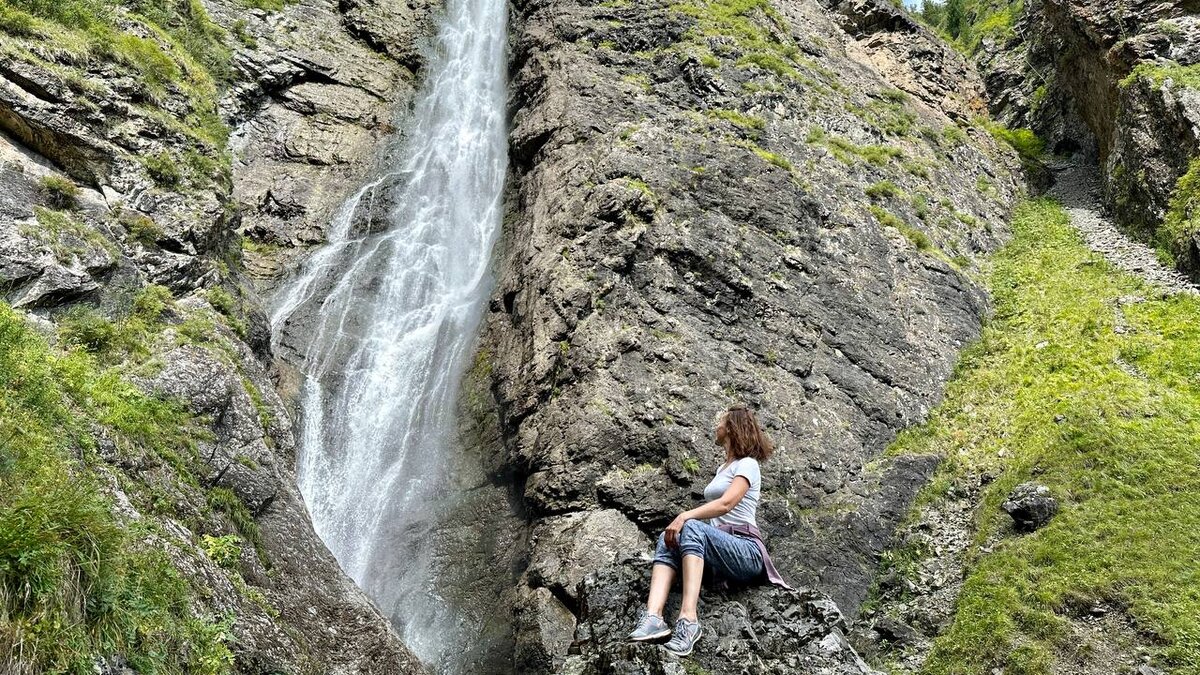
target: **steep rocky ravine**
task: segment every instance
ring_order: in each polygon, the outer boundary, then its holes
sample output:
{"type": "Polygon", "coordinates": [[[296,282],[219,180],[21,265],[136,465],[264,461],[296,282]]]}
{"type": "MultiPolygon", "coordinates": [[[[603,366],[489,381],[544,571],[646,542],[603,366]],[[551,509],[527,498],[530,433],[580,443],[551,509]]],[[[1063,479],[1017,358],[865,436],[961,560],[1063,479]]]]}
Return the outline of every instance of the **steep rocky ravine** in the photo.
{"type": "MultiPolygon", "coordinates": [[[[617,644],[645,586],[644,554],[660,526],[691,502],[720,460],[709,438],[717,414],[736,400],[757,406],[779,448],[765,475],[761,521],[783,572],[803,590],[715,594],[703,609],[716,635],[697,654],[698,667],[723,673],[725,659],[753,658],[751,672],[867,672],[842,635],[872,586],[878,558],[936,463],[931,458],[881,455],[898,431],[923,420],[940,399],[960,349],[977,336],[989,303],[978,282],[982,262],[1008,238],[1007,216],[1022,187],[1014,155],[983,127],[983,85],[962,57],[884,0],[699,0],[695,2],[528,0],[512,6],[510,175],[502,240],[495,259],[496,287],[460,404],[460,509],[435,536],[447,601],[476,612],[488,651],[472,655],[477,671],[680,672],[657,651],[617,644]]],[[[392,164],[437,8],[433,3],[353,0],[32,3],[0,2],[0,281],[5,297],[55,354],[82,354],[90,381],[132,383],[123,395],[143,413],[166,400],[172,411],[150,433],[126,417],[98,413],[94,385],[57,392],[87,433],[54,451],[83,475],[95,476],[133,562],[145,551],[164,552],[168,577],[183,580],[176,632],[143,623],[118,637],[79,627],[83,647],[11,652],[6,670],[74,669],[149,672],[159,656],[185,672],[415,672],[421,669],[384,618],[349,581],[314,534],[294,484],[293,404],[298,380],[287,341],[272,355],[264,313],[270,291],[320,243],[338,206],[378,167],[392,164]]],[[[85,583],[84,600],[68,591],[4,609],[35,621],[113,610],[85,583]]],[[[30,645],[34,633],[5,614],[0,646],[30,645]]]]}
{"type": "Polygon", "coordinates": [[[1192,214],[1196,180],[1180,180],[1194,174],[1192,161],[1200,152],[1195,67],[1200,60],[1196,4],[1190,0],[1122,2],[1040,0],[1026,3],[1016,23],[999,33],[983,38],[977,60],[988,91],[990,107],[996,118],[1014,128],[1029,127],[1045,140],[1050,151],[1079,154],[1099,165],[1105,188],[1105,203],[1121,227],[1157,244],[1188,274],[1200,274],[1200,246],[1192,214]]]}

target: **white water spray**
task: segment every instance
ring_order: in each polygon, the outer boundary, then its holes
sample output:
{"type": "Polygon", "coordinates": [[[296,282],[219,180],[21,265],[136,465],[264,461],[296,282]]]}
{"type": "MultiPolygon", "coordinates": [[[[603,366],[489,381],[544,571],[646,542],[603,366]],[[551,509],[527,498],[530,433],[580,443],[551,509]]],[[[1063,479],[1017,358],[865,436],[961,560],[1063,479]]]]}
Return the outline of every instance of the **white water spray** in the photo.
{"type": "Polygon", "coordinates": [[[452,655],[471,631],[440,598],[427,538],[449,488],[447,455],[455,422],[452,412],[490,286],[489,260],[500,225],[500,202],[506,167],[506,3],[501,0],[448,0],[436,54],[431,58],[404,149],[404,166],[367,184],[342,207],[329,230],[329,243],[310,259],[302,273],[279,294],[271,324],[276,341],[285,332],[303,354],[302,427],[298,479],[317,531],[346,571],[400,626],[407,644],[424,661],[444,671],[454,671],[452,655]]]}

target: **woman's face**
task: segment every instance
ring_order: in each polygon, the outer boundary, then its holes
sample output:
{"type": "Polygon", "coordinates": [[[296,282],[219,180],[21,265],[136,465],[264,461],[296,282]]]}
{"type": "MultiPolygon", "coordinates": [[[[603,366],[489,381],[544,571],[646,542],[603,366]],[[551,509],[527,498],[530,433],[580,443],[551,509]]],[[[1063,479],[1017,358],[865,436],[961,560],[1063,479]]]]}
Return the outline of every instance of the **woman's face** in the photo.
{"type": "Polygon", "coordinates": [[[727,435],[727,418],[723,415],[717,425],[715,432],[715,443],[718,445],[724,446],[727,435]]]}

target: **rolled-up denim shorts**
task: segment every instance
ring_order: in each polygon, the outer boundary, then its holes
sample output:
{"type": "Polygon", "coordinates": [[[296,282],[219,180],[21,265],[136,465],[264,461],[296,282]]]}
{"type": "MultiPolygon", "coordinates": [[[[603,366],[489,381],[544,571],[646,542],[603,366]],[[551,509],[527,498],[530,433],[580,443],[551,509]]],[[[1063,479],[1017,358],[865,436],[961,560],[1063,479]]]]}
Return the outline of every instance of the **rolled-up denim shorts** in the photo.
{"type": "Polygon", "coordinates": [[[653,563],[666,565],[680,571],[684,555],[693,555],[704,559],[706,573],[710,572],[720,579],[738,583],[750,582],[764,574],[764,561],[757,542],[752,539],[730,534],[700,520],[688,520],[680,533],[677,548],[667,547],[664,535],[659,535],[653,563]]]}

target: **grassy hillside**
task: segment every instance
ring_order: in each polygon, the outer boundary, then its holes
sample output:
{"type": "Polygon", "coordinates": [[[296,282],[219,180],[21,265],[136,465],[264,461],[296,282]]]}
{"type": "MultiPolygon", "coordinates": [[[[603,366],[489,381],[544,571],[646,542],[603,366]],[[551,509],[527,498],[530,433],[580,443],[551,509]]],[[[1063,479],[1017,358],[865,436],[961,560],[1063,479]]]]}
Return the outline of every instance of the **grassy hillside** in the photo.
{"type": "Polygon", "coordinates": [[[196,460],[195,440],[204,433],[185,412],[172,403],[145,396],[104,361],[162,327],[160,317],[170,298],[157,286],[138,296],[129,315],[117,325],[81,313],[65,324],[60,340],[78,345],[64,351],[52,348],[9,307],[0,303],[0,672],[92,673],[95,659],[120,654],[140,673],[221,673],[232,667],[229,619],[206,615],[200,603],[201,589],[195,588],[177,572],[177,557],[197,554],[171,549],[156,519],[130,515],[129,505],[119,508],[114,497],[118,489],[144,514],[173,507],[173,497],[111,469],[101,457],[102,452],[145,467],[165,465],[200,489],[189,468],[196,460]]]}
{"type": "Polygon", "coordinates": [[[925,498],[944,499],[948,486],[985,471],[999,477],[986,488],[977,514],[974,553],[952,626],[937,641],[924,670],[932,675],[1005,673],[1034,674],[1061,672],[1056,663],[1085,648],[1071,630],[1072,621],[1099,606],[1125,614],[1173,674],[1200,674],[1200,455],[1200,309],[1200,299],[1182,296],[1163,298],[1131,276],[1115,271],[1081,244],[1060,206],[1041,201],[1025,204],[1016,215],[1014,241],[995,259],[990,284],[997,308],[979,343],[965,352],[946,399],[927,424],[900,437],[896,451],[940,454],[948,458],[925,498]],[[1015,485],[1030,479],[1046,484],[1064,502],[1061,512],[1048,526],[1024,537],[1012,533],[1000,504],[1015,485]],[[991,552],[981,553],[979,547],[997,535],[1001,539],[991,552]]]}

